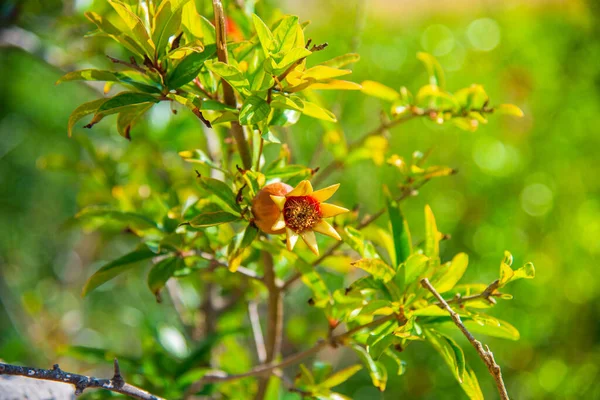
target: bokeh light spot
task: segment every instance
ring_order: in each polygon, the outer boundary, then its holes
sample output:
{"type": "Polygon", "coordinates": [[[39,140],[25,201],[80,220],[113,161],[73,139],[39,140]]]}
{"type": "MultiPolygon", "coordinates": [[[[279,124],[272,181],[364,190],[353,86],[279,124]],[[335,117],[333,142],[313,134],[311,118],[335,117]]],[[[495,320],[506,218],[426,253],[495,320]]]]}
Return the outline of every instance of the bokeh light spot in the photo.
{"type": "Polygon", "coordinates": [[[546,185],[539,183],[535,183],[525,187],[521,193],[521,205],[524,211],[530,215],[535,216],[542,216],[548,213],[553,208],[553,193],[546,185]]]}
{"type": "Polygon", "coordinates": [[[469,41],[474,48],[481,51],[491,51],[499,45],[501,38],[500,28],[497,22],[490,18],[482,18],[474,21],[467,27],[467,36],[469,41]]]}
{"type": "Polygon", "coordinates": [[[430,25],[423,33],[421,37],[421,44],[426,51],[436,56],[443,56],[449,53],[453,50],[455,43],[455,39],[452,32],[448,27],[438,24],[430,25]]]}

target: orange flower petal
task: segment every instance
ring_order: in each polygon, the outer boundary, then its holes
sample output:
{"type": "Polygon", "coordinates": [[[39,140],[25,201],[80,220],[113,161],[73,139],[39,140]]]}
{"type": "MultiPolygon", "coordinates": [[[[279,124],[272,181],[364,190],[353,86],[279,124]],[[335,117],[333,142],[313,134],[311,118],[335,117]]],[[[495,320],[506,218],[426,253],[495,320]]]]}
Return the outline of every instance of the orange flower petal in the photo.
{"type": "Polygon", "coordinates": [[[292,251],[296,244],[299,237],[299,235],[295,232],[289,228],[286,227],[287,243],[287,250],[292,251]]]}
{"type": "Polygon", "coordinates": [[[345,208],[337,206],[332,204],[331,204],[324,203],[320,204],[322,214],[322,218],[326,218],[335,216],[344,213],[348,212],[349,210],[345,208]]]}
{"type": "Polygon", "coordinates": [[[282,211],[284,207],[286,199],[285,196],[282,196],[270,195],[271,200],[275,203],[280,211],[282,211]]]}
{"type": "Polygon", "coordinates": [[[310,196],[314,198],[319,202],[323,202],[329,199],[338,189],[340,185],[339,183],[313,192],[310,196]]]}
{"type": "Polygon", "coordinates": [[[302,196],[312,194],[313,190],[311,183],[307,180],[303,180],[290,192],[286,195],[286,197],[295,196],[302,196]]]}
{"type": "Polygon", "coordinates": [[[341,238],[337,231],[327,222],[323,220],[322,220],[316,224],[312,229],[316,232],[332,237],[338,240],[341,240],[341,238]]]}
{"type": "Polygon", "coordinates": [[[303,240],[314,254],[318,256],[319,254],[316,238],[314,231],[310,230],[308,230],[301,234],[303,240]]]}

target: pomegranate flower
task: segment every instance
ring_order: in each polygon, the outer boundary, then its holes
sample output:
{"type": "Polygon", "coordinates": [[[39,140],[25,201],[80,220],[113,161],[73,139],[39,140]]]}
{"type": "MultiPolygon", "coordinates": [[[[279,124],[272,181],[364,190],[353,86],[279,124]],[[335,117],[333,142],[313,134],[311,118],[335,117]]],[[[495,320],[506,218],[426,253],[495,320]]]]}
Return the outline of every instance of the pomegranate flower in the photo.
{"type": "Polygon", "coordinates": [[[323,202],[330,198],[339,188],[339,183],[314,192],[311,184],[307,179],[297,185],[294,189],[284,194],[270,194],[269,196],[277,208],[278,215],[274,223],[268,229],[273,232],[285,232],[287,237],[287,247],[291,252],[300,236],[314,254],[319,254],[315,233],[316,232],[341,240],[341,238],[337,232],[324,218],[332,217],[349,211],[348,209],[323,202]]]}

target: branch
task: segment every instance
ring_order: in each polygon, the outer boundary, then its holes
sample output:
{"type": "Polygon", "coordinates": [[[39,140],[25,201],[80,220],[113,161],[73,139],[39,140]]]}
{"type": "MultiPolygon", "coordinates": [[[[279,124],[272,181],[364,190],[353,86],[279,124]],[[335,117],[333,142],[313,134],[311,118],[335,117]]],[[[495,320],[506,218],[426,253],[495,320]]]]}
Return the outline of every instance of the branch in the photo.
{"type": "Polygon", "coordinates": [[[191,385],[187,392],[186,398],[201,389],[203,385],[210,383],[219,383],[231,381],[249,377],[263,376],[271,373],[275,370],[284,368],[293,365],[318,352],[322,349],[330,345],[335,348],[339,344],[343,344],[345,340],[364,329],[375,327],[387,322],[400,317],[395,314],[392,314],[359,326],[340,334],[332,336],[328,341],[321,340],[312,347],[299,353],[289,356],[278,363],[269,363],[258,366],[245,373],[232,375],[228,375],[221,371],[213,371],[211,375],[206,375],[200,380],[191,385]]]}
{"type": "Polygon", "coordinates": [[[115,357],[114,364],[114,376],[110,379],[102,379],[88,376],[65,372],[60,369],[58,364],[54,365],[52,370],[24,367],[0,363],[0,375],[9,375],[22,376],[35,379],[59,382],[70,384],[74,386],[76,396],[82,394],[85,389],[92,388],[98,388],[127,395],[133,398],[145,400],[165,400],[162,398],[154,395],[130,384],[126,383],[121,375],[119,365],[115,357]]]}
{"type": "MultiPolygon", "coordinates": [[[[263,250],[262,255],[264,270],[264,281],[268,290],[268,313],[266,347],[266,362],[270,363],[279,357],[283,333],[283,302],[282,293],[277,283],[272,256],[269,252],[263,250]]],[[[265,396],[269,380],[267,375],[260,380],[257,394],[255,400],[262,400],[265,396]]]]}
{"type": "Polygon", "coordinates": [[[258,313],[257,303],[251,300],[248,304],[248,309],[249,317],[255,341],[256,348],[257,352],[257,356],[260,363],[266,363],[266,349],[263,336],[258,313]]]}
{"type": "MultiPolygon", "coordinates": [[[[491,304],[496,304],[496,300],[493,298],[502,295],[496,291],[498,289],[500,281],[499,280],[495,280],[481,293],[462,297],[458,292],[455,297],[451,299],[445,301],[449,304],[453,304],[461,305],[467,302],[481,299],[486,300],[491,304]]],[[[435,305],[442,306],[438,301],[435,305]]]]}
{"type": "Polygon", "coordinates": [[[480,357],[484,362],[495,381],[501,400],[509,400],[509,398],[505,385],[503,381],[500,366],[495,361],[493,354],[487,345],[482,345],[482,343],[475,339],[471,333],[467,329],[462,322],[460,317],[448,304],[432,285],[427,278],[423,278],[421,281],[422,286],[431,292],[437,299],[441,305],[440,307],[445,309],[450,315],[453,321],[477,351],[480,357]]]}
{"type": "MultiPolygon", "coordinates": [[[[216,38],[218,60],[226,64],[228,63],[227,43],[225,23],[225,17],[221,0],[213,0],[213,7],[215,20],[216,38]]],[[[252,169],[252,159],[249,147],[242,128],[238,121],[232,121],[230,131],[236,142],[244,168],[247,169],[252,169]]],[[[225,80],[221,80],[222,84],[225,103],[231,107],[236,108],[237,103],[233,89],[225,80]]]]}

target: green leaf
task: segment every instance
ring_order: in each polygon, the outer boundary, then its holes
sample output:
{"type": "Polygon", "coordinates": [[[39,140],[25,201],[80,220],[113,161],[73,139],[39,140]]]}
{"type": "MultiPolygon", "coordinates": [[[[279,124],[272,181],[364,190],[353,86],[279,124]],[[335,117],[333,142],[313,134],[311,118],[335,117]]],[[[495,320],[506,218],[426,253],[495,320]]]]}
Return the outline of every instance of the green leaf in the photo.
{"type": "Polygon", "coordinates": [[[88,279],[82,291],[82,297],[85,296],[97,287],[110,280],[122,273],[136,266],[139,261],[147,260],[157,255],[146,247],[140,249],[127,254],[103,266],[88,279]]]}
{"type": "Polygon", "coordinates": [[[240,124],[245,125],[252,125],[264,120],[270,115],[271,108],[267,102],[263,99],[254,95],[247,98],[244,102],[241,108],[239,116],[239,120],[240,124]]]}
{"type": "Polygon", "coordinates": [[[199,15],[196,9],[195,1],[190,1],[184,5],[182,15],[182,24],[189,37],[200,39],[204,45],[213,44],[216,42],[216,37],[215,28],[210,21],[209,21],[203,16],[199,15]]]}
{"type": "Polygon", "coordinates": [[[97,26],[99,30],[107,35],[125,47],[130,51],[138,56],[143,57],[145,53],[144,49],[133,39],[122,32],[102,16],[94,12],[85,12],[85,17],[97,26]]]}
{"type": "Polygon", "coordinates": [[[404,264],[406,285],[409,285],[424,275],[427,269],[429,258],[423,254],[415,253],[408,258],[404,264]]]}
{"type": "Polygon", "coordinates": [[[384,354],[390,358],[395,361],[398,367],[397,371],[397,375],[402,375],[405,373],[406,369],[406,362],[405,362],[399,358],[397,354],[392,350],[388,348],[384,352],[384,354]]]}
{"type": "Polygon", "coordinates": [[[349,70],[344,70],[330,67],[322,65],[318,65],[305,71],[302,76],[303,79],[313,79],[317,81],[325,80],[334,78],[350,74],[353,71],[349,70]]]}
{"type": "Polygon", "coordinates": [[[400,97],[400,95],[397,91],[378,82],[368,80],[361,83],[362,88],[362,92],[367,95],[383,99],[384,100],[392,102],[400,97]]]}
{"type": "Polygon", "coordinates": [[[159,302],[160,302],[160,291],[162,290],[166,283],[182,265],[183,263],[182,259],[178,257],[169,257],[159,262],[153,266],[149,272],[147,280],[148,286],[159,302]]]}
{"type": "Polygon", "coordinates": [[[429,205],[425,205],[425,243],[424,254],[428,256],[433,259],[439,258],[439,242],[440,236],[436,223],[434,215],[429,205]]]}
{"type": "Polygon", "coordinates": [[[351,366],[337,372],[330,376],[325,380],[318,385],[320,386],[330,388],[337,386],[343,383],[349,379],[355,374],[363,368],[361,365],[358,364],[351,366]]]}
{"type": "Polygon", "coordinates": [[[232,65],[217,61],[213,61],[209,62],[205,62],[206,67],[211,71],[226,81],[235,89],[243,93],[247,91],[250,85],[243,72],[239,70],[239,69],[232,65]]]}
{"type": "Polygon", "coordinates": [[[512,104],[501,104],[495,107],[494,108],[494,112],[504,115],[510,115],[518,117],[522,117],[524,116],[524,112],[517,106],[512,104]]]}
{"type": "Polygon", "coordinates": [[[289,255],[293,260],[294,265],[302,275],[302,280],[307,287],[312,291],[314,304],[317,307],[323,307],[331,302],[331,298],[330,293],[325,283],[320,275],[313,266],[303,260],[293,253],[289,255]]]}
{"type": "Polygon", "coordinates": [[[176,89],[193,80],[199,73],[202,68],[205,64],[205,61],[212,57],[216,52],[216,45],[212,44],[206,46],[202,52],[192,52],[180,61],[177,65],[167,77],[167,86],[171,89],[176,89]]]}
{"type": "Polygon", "coordinates": [[[438,276],[432,279],[433,284],[439,293],[444,293],[452,289],[460,280],[466,271],[468,264],[468,255],[464,253],[458,253],[453,259],[449,266],[441,271],[438,276]]]}
{"type": "Polygon", "coordinates": [[[252,14],[252,17],[255,29],[265,56],[265,58],[269,56],[270,52],[273,48],[274,38],[273,34],[264,22],[256,14],[252,14]]]}
{"type": "Polygon", "coordinates": [[[335,57],[331,59],[320,64],[321,65],[330,67],[335,68],[341,68],[346,66],[358,62],[360,59],[360,55],[356,53],[347,53],[347,54],[340,56],[335,57]]]}
{"type": "Polygon", "coordinates": [[[479,316],[472,320],[467,320],[463,321],[464,324],[471,333],[477,333],[490,336],[513,340],[519,340],[520,336],[519,331],[513,326],[507,322],[493,318],[479,316]]]}
{"type": "Polygon", "coordinates": [[[289,51],[282,54],[278,53],[278,54],[268,58],[265,62],[264,66],[266,71],[273,75],[279,75],[283,73],[295,63],[302,59],[307,57],[312,54],[310,51],[303,47],[298,47],[292,49],[289,51]]]}
{"type": "Polygon", "coordinates": [[[123,2],[116,0],[108,0],[109,4],[114,8],[117,13],[121,18],[132,34],[133,38],[144,50],[146,55],[151,58],[154,56],[155,47],[142,20],[127,7],[123,2]]]}
{"type": "Polygon", "coordinates": [[[443,70],[440,64],[436,58],[429,54],[424,52],[420,52],[416,55],[418,59],[423,62],[427,70],[429,77],[429,81],[430,85],[439,87],[444,90],[445,86],[445,79],[443,70]]]}
{"type": "Polygon", "coordinates": [[[249,247],[258,235],[259,232],[257,227],[254,223],[250,223],[246,228],[240,244],[240,248],[243,249],[249,247]]]}
{"type": "Polygon", "coordinates": [[[352,349],[356,352],[363,363],[367,368],[369,372],[373,385],[379,389],[380,391],[384,391],[386,386],[387,380],[387,372],[381,363],[374,361],[365,349],[357,344],[353,344],[352,349]]]}
{"type": "Polygon", "coordinates": [[[522,267],[516,270],[512,270],[511,266],[512,264],[512,255],[507,251],[505,251],[505,256],[500,266],[500,283],[499,287],[503,287],[508,283],[516,280],[523,279],[533,279],[535,276],[535,269],[533,263],[527,263],[522,267]]]}
{"type": "Polygon", "coordinates": [[[393,268],[388,265],[383,261],[379,259],[362,259],[351,263],[351,265],[364,270],[372,275],[374,278],[379,279],[385,282],[388,282],[395,276],[396,272],[393,268]]]}
{"type": "Polygon", "coordinates": [[[478,382],[478,380],[472,368],[467,364],[465,370],[465,372],[461,386],[464,392],[466,393],[470,400],[484,400],[484,397],[478,382]]]}
{"type": "MultiPolygon", "coordinates": [[[[274,51],[275,53],[282,52],[287,52],[291,50],[294,45],[296,41],[298,30],[302,29],[298,26],[298,16],[285,16],[274,30],[273,34],[276,44],[274,51]]],[[[262,46],[262,40],[261,43],[262,46]]]]}
{"type": "Polygon", "coordinates": [[[86,218],[100,218],[106,220],[111,220],[121,222],[134,229],[158,229],[157,223],[144,215],[120,210],[109,207],[95,206],[90,206],[85,208],[76,214],[75,218],[79,219],[86,218]]]}
{"type": "Polygon", "coordinates": [[[465,373],[465,367],[466,365],[463,351],[453,339],[439,332],[429,329],[425,329],[425,335],[426,339],[438,352],[442,357],[450,369],[457,380],[462,384],[465,373]]]}
{"type": "Polygon", "coordinates": [[[144,114],[153,106],[153,103],[149,103],[147,104],[142,104],[135,106],[129,107],[125,110],[119,113],[117,119],[117,129],[119,134],[129,140],[131,139],[130,134],[131,129],[134,124],[144,114]]]}
{"type": "Polygon", "coordinates": [[[394,266],[396,267],[401,263],[405,262],[412,253],[412,240],[408,224],[402,213],[398,202],[394,201],[388,196],[387,206],[391,225],[391,229],[393,236],[395,255],[392,257],[394,261],[394,266]]]}
{"type": "Polygon", "coordinates": [[[304,106],[302,110],[302,114],[326,121],[333,122],[337,122],[337,118],[331,111],[324,109],[317,105],[308,101],[304,101],[304,106]]]}
{"type": "Polygon", "coordinates": [[[159,99],[155,96],[147,93],[131,92],[122,92],[106,100],[96,111],[96,115],[100,114],[104,116],[119,112],[129,106],[147,103],[158,103],[159,99]]]}
{"type": "Polygon", "coordinates": [[[303,178],[308,177],[312,175],[312,170],[304,165],[291,164],[271,169],[265,171],[265,175],[267,180],[279,178],[283,181],[287,181],[293,178],[299,177],[303,178]]]}
{"type": "Polygon", "coordinates": [[[183,7],[189,0],[166,0],[161,3],[154,17],[154,30],[152,36],[153,41],[156,45],[157,52],[159,57],[163,56],[166,52],[167,45],[170,37],[178,33],[181,24],[183,7]]]}
{"type": "Polygon", "coordinates": [[[197,228],[203,228],[241,220],[241,218],[239,215],[235,215],[225,211],[215,211],[213,212],[206,212],[199,215],[190,220],[189,223],[192,227],[197,228]]]}
{"type": "Polygon", "coordinates": [[[68,136],[71,137],[73,128],[76,123],[84,117],[91,114],[95,113],[102,104],[108,100],[103,98],[99,99],[85,103],[77,107],[71,114],[69,118],[68,125],[68,136]]]}
{"type": "Polygon", "coordinates": [[[344,242],[346,243],[363,258],[377,258],[377,253],[372,243],[366,240],[364,236],[361,232],[354,228],[349,226],[344,228],[346,235],[344,242]]]}
{"type": "Polygon", "coordinates": [[[455,93],[454,97],[459,106],[464,110],[480,109],[489,101],[489,97],[486,92],[482,85],[473,84],[468,87],[459,90],[455,93]]]}
{"type": "Polygon", "coordinates": [[[197,150],[179,152],[179,154],[186,162],[202,164],[214,169],[226,172],[221,166],[217,164],[203,151],[199,149],[195,149],[197,150]]]}
{"type": "Polygon", "coordinates": [[[237,214],[241,213],[241,207],[236,201],[236,195],[228,185],[224,182],[213,178],[199,177],[198,182],[201,188],[209,195],[213,195],[216,197],[221,208],[230,213],[237,214]]]}

